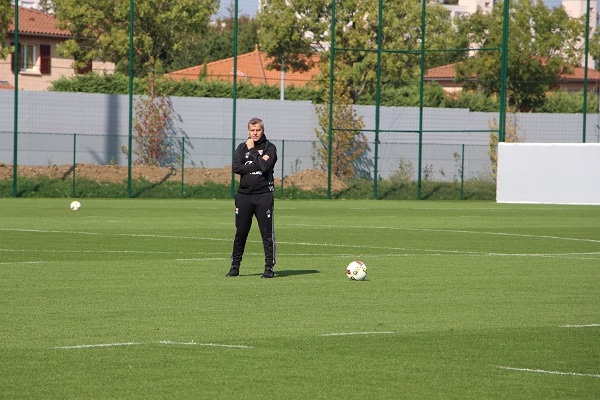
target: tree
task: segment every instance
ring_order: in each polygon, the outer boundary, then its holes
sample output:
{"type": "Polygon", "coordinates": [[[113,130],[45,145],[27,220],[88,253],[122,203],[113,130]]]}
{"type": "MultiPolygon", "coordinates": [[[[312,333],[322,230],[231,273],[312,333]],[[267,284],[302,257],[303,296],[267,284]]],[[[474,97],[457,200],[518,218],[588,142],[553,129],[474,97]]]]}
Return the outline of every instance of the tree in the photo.
{"type": "MultiPolygon", "coordinates": [[[[170,71],[182,69],[232,57],[234,52],[233,48],[234,28],[233,17],[222,18],[216,20],[210,25],[205,33],[194,34],[189,37],[187,46],[180,48],[172,53],[171,62],[165,65],[165,71],[170,71]]],[[[238,19],[238,54],[243,54],[253,51],[258,42],[258,38],[257,34],[258,26],[256,19],[241,15],[238,19]]]]}
{"type": "MultiPolygon", "coordinates": [[[[561,75],[572,71],[574,66],[578,65],[583,55],[581,40],[584,34],[585,23],[582,18],[570,19],[563,8],[549,9],[542,2],[516,1],[511,3],[509,33],[507,83],[509,105],[521,111],[531,111],[542,104],[548,91],[561,75]]],[[[457,21],[458,30],[461,35],[469,38],[469,42],[479,48],[500,48],[502,43],[503,3],[496,4],[490,14],[483,14],[480,10],[474,14],[457,21]]],[[[471,58],[462,63],[456,65],[457,78],[466,84],[476,75],[476,85],[480,87],[488,94],[496,94],[500,92],[501,78],[501,51],[479,51],[471,58]]]]}
{"type": "MultiPolygon", "coordinates": [[[[367,139],[361,131],[365,126],[362,116],[358,116],[352,105],[352,101],[350,97],[347,82],[340,79],[334,83],[334,103],[332,110],[333,127],[331,149],[331,173],[340,178],[353,178],[359,175],[366,175],[368,169],[368,163],[364,158],[367,147],[367,139]]],[[[315,148],[317,166],[323,170],[327,170],[329,166],[329,118],[330,112],[328,96],[324,104],[315,106],[320,129],[316,130],[316,134],[319,141],[315,148]]]]}
{"type": "Polygon", "coordinates": [[[172,103],[169,97],[161,94],[158,92],[154,76],[149,76],[147,80],[146,95],[139,98],[135,103],[134,130],[134,138],[136,145],[135,153],[138,159],[134,160],[135,164],[162,166],[173,165],[178,158],[177,152],[172,140],[176,136],[177,131],[174,125],[176,119],[172,103]]]}
{"type": "Polygon", "coordinates": [[[6,36],[8,29],[9,25],[13,22],[14,16],[14,8],[8,0],[2,0],[0,3],[0,59],[4,59],[12,50],[12,46],[6,46],[6,36]]]}
{"type": "Polygon", "coordinates": [[[257,17],[259,25],[258,33],[262,50],[274,59],[268,67],[279,70],[288,69],[295,71],[305,71],[313,67],[311,57],[314,52],[313,43],[318,49],[328,30],[327,21],[331,19],[328,16],[331,12],[326,0],[267,0],[262,3],[257,17]]]}
{"type": "MultiPolygon", "coordinates": [[[[497,179],[498,149],[499,138],[498,133],[499,125],[495,118],[493,121],[489,122],[489,126],[492,131],[490,134],[488,154],[491,164],[491,177],[495,182],[497,179]]],[[[506,125],[505,134],[505,143],[518,143],[523,142],[525,138],[519,135],[519,125],[515,114],[510,114],[506,125]]]]}
{"type": "MultiPolygon", "coordinates": [[[[121,0],[54,0],[57,18],[62,29],[67,29],[75,36],[58,48],[62,56],[75,58],[75,67],[83,67],[89,60],[98,59],[115,63],[118,71],[127,73],[129,66],[129,29],[130,11],[129,2],[121,0]]],[[[136,0],[134,16],[134,49],[135,55],[134,66],[136,76],[144,76],[150,73],[161,72],[163,63],[170,63],[169,55],[178,52],[187,45],[190,36],[206,31],[211,17],[218,7],[218,0],[136,0]]]]}
{"type": "MultiPolygon", "coordinates": [[[[328,71],[328,49],[330,41],[331,0],[265,0],[258,16],[260,25],[259,34],[262,49],[275,60],[270,66],[276,69],[285,67],[300,70],[310,67],[311,55],[321,49],[322,71],[328,71]]],[[[345,49],[336,52],[336,70],[350,83],[352,100],[356,101],[364,95],[372,97],[376,87],[378,14],[378,1],[347,0],[336,4],[336,48],[345,49]]],[[[383,28],[382,47],[385,51],[382,58],[382,85],[402,86],[408,82],[418,80],[420,69],[421,23],[421,5],[411,0],[400,0],[393,2],[387,0],[383,10],[383,28]]],[[[425,46],[427,50],[456,48],[461,42],[452,27],[448,11],[435,1],[427,5],[426,22],[427,26],[425,46]]],[[[432,52],[425,55],[427,68],[441,65],[463,57],[460,52],[432,52]]],[[[324,83],[327,77],[324,73],[324,83]]]]}
{"type": "Polygon", "coordinates": [[[54,0],[40,0],[39,2],[39,6],[40,10],[46,13],[53,13],[55,8],[54,5],[54,0]]]}

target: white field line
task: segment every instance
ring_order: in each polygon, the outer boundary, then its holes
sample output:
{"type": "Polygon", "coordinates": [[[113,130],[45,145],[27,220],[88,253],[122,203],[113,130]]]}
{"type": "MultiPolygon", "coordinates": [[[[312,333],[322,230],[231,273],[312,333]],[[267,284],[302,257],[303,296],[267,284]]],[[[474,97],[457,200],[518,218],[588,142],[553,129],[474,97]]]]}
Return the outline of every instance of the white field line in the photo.
{"type": "MultiPolygon", "coordinates": [[[[144,343],[132,342],[127,342],[123,343],[115,343],[93,344],[77,345],[67,346],[63,346],[55,347],[55,349],[77,349],[100,348],[126,346],[142,345],[144,343]]],[[[249,349],[253,347],[250,346],[240,345],[218,344],[212,343],[199,343],[193,341],[189,342],[158,341],[157,343],[165,345],[187,345],[206,346],[215,347],[238,348],[245,348],[249,349]]]]}
{"type": "Polygon", "coordinates": [[[563,328],[583,328],[596,327],[600,327],[600,324],[584,324],[580,325],[566,325],[560,326],[563,328]]]}
{"type": "MultiPolygon", "coordinates": [[[[455,250],[421,249],[397,247],[362,246],[354,244],[315,243],[303,242],[284,242],[277,243],[301,246],[327,247],[360,249],[368,249],[372,255],[372,250],[434,253],[435,255],[446,254],[505,257],[536,257],[559,258],[590,259],[598,259],[594,256],[600,256],[600,252],[564,253],[549,254],[531,253],[511,253],[479,252],[455,250]]],[[[537,238],[543,238],[557,240],[579,241],[600,243],[600,240],[572,238],[541,235],[531,235],[515,234],[496,232],[483,232],[460,230],[423,229],[411,228],[373,227],[366,226],[361,227],[357,226],[354,228],[362,228],[396,230],[417,231],[430,231],[448,233],[458,233],[481,234],[537,238]]],[[[230,241],[230,239],[225,239],[189,236],[189,237],[182,236],[147,234],[106,233],[92,232],[63,231],[43,230],[4,229],[0,228],[0,231],[33,232],[42,233],[59,233],[116,236],[129,237],[145,237],[199,240],[222,241],[230,241]]],[[[292,226],[300,226],[320,228],[327,227],[339,227],[332,225],[323,225],[293,224],[292,226]]],[[[137,253],[141,254],[160,253],[160,252],[126,251],[113,251],[117,253],[137,253]]],[[[0,249],[0,252],[5,251],[14,251],[10,249],[0,249]]],[[[100,251],[88,251],[91,253],[96,253],[100,251]]],[[[87,251],[72,251],[82,253],[87,251]]],[[[169,254],[173,252],[162,252],[165,254],[169,254]]],[[[398,253],[391,256],[400,256],[398,253]]],[[[54,252],[67,252],[58,250],[54,252]]],[[[184,252],[178,252],[174,254],[180,254],[184,252]]],[[[105,253],[110,251],[101,251],[105,253]]]]}
{"type": "Polygon", "coordinates": [[[334,333],[322,334],[319,336],[326,336],[324,337],[333,336],[343,336],[362,335],[366,335],[387,334],[393,334],[396,332],[386,331],[382,331],[378,332],[354,332],[338,333],[334,333]]]}
{"type": "Polygon", "coordinates": [[[114,343],[96,344],[80,345],[66,346],[54,347],[57,349],[77,349],[96,348],[111,347],[124,346],[141,345],[142,343],[131,342],[128,342],[124,343],[114,343]]]}
{"type": "Polygon", "coordinates": [[[200,343],[192,341],[190,342],[181,342],[165,341],[161,341],[157,343],[168,345],[193,345],[197,346],[218,347],[235,348],[250,349],[254,347],[243,345],[234,345],[226,344],[204,343],[200,343]]]}
{"type": "MultiPolygon", "coordinates": [[[[466,230],[439,229],[423,228],[384,227],[376,226],[347,226],[344,228],[367,229],[392,230],[407,231],[439,232],[440,233],[460,233],[480,235],[511,236],[517,237],[536,238],[571,241],[578,241],[600,243],[600,239],[590,239],[574,238],[544,235],[534,235],[499,232],[472,231],[466,230]]],[[[291,226],[323,228],[335,228],[339,229],[339,226],[335,225],[293,224],[291,226]]]]}
{"type": "Polygon", "coordinates": [[[169,235],[149,234],[116,233],[93,232],[89,231],[79,231],[57,230],[26,229],[16,229],[0,228],[0,231],[6,231],[27,233],[72,234],[81,235],[104,236],[134,237],[154,238],[169,239],[186,239],[195,240],[218,241],[224,241],[231,242],[232,239],[225,239],[210,237],[184,236],[169,235]]]}
{"type": "Polygon", "coordinates": [[[18,252],[23,253],[27,252],[46,253],[87,253],[91,254],[98,253],[104,253],[127,254],[190,254],[187,252],[182,251],[178,252],[154,251],[148,251],[126,250],[103,250],[105,249],[97,250],[67,250],[45,249],[37,249],[33,250],[27,249],[10,249],[0,248],[0,252],[18,252]]]}
{"type": "Polygon", "coordinates": [[[600,378],[600,374],[588,374],[572,372],[567,372],[553,371],[538,369],[519,368],[500,366],[495,367],[497,368],[507,370],[517,371],[524,372],[530,372],[543,374],[560,375],[574,376],[585,377],[600,378]]]}
{"type": "MultiPolygon", "coordinates": [[[[531,238],[536,238],[558,240],[600,243],[600,239],[588,239],[564,237],[545,235],[536,235],[496,232],[475,231],[463,230],[441,229],[419,228],[386,227],[376,226],[347,226],[347,228],[409,231],[437,232],[442,233],[460,233],[480,235],[509,236],[531,238]]],[[[107,233],[84,231],[69,231],[51,230],[29,229],[18,229],[0,228],[0,231],[26,232],[39,233],[50,233],[54,234],[58,233],[69,234],[92,235],[101,235],[136,237],[164,238],[183,239],[218,241],[231,241],[231,239],[226,239],[210,237],[184,236],[169,235],[147,234],[115,233],[107,233]]],[[[292,226],[318,228],[334,228],[339,229],[339,225],[301,224],[289,224],[288,226],[292,226]]]]}
{"type": "Polygon", "coordinates": [[[25,261],[21,262],[0,262],[0,265],[11,265],[28,264],[37,264],[44,263],[44,261],[25,261]]]}
{"type": "MultiPolygon", "coordinates": [[[[292,254],[285,254],[285,258],[296,257],[323,257],[348,258],[357,257],[356,253],[350,254],[319,253],[313,253],[299,254],[296,253],[292,254]]],[[[207,258],[195,257],[197,258],[180,258],[174,260],[176,261],[191,261],[220,260],[229,259],[230,255],[229,253],[221,257],[207,258]]],[[[245,254],[255,256],[263,256],[265,253],[251,252],[245,252],[245,254]]],[[[390,255],[393,256],[399,256],[397,255],[390,255]]],[[[404,254],[401,255],[404,256],[404,254]]]]}

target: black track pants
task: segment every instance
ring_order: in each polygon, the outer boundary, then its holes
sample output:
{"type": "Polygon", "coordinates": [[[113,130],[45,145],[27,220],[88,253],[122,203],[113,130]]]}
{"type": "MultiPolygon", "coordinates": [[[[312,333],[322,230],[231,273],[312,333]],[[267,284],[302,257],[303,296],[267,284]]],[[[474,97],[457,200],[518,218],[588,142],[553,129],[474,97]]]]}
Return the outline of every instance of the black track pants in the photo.
{"type": "Polygon", "coordinates": [[[239,266],[241,263],[248,235],[252,225],[253,217],[256,217],[261,235],[264,249],[265,259],[265,268],[273,268],[276,262],[275,255],[275,249],[276,245],[274,231],[274,216],[273,218],[274,199],[273,192],[261,194],[243,194],[237,193],[235,197],[235,208],[236,212],[235,217],[236,232],[233,244],[233,249],[231,257],[231,265],[239,266]]]}

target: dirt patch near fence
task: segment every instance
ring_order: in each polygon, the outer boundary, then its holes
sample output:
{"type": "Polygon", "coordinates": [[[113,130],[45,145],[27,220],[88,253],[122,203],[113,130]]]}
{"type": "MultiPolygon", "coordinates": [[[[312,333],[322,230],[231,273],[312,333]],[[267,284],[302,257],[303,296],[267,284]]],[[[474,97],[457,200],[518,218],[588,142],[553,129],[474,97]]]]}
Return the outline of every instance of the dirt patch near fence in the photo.
{"type": "MultiPolygon", "coordinates": [[[[119,183],[127,181],[128,175],[127,167],[123,166],[83,164],[78,164],[75,171],[76,179],[86,179],[101,182],[119,183]]],[[[231,179],[231,166],[227,166],[220,168],[184,168],[184,180],[185,184],[197,185],[212,182],[220,184],[229,184],[231,179]]],[[[284,188],[292,186],[305,190],[327,189],[328,180],[326,172],[315,170],[304,170],[284,177],[284,188]]],[[[132,179],[136,180],[141,179],[154,183],[165,182],[181,182],[181,171],[177,169],[151,166],[142,166],[138,165],[132,167],[132,179]]],[[[55,165],[51,166],[19,166],[17,172],[18,177],[33,178],[47,177],[53,179],[72,179],[73,169],[72,165],[55,165]]],[[[0,180],[11,180],[13,176],[13,170],[12,165],[0,164],[0,180]]],[[[347,186],[344,182],[332,175],[331,186],[333,192],[344,190],[347,186]]],[[[281,186],[281,180],[276,178],[276,186],[281,186]]]]}

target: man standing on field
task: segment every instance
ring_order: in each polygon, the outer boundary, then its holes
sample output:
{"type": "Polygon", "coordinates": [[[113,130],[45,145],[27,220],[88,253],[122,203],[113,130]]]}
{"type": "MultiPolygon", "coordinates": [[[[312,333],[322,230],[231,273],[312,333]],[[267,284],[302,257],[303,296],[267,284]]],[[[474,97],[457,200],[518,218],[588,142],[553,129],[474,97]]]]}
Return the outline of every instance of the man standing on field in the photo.
{"type": "Polygon", "coordinates": [[[236,230],[231,257],[231,267],[226,276],[231,277],[238,276],[241,263],[247,239],[252,223],[253,217],[257,220],[263,243],[265,258],[265,269],[262,278],[274,278],[275,252],[274,221],[273,217],[274,201],[274,167],[277,160],[277,153],[276,146],[268,141],[264,133],[264,125],[262,119],[252,118],[248,123],[248,140],[238,145],[233,158],[232,167],[234,173],[240,175],[240,183],[235,199],[235,222],[236,230]]]}

